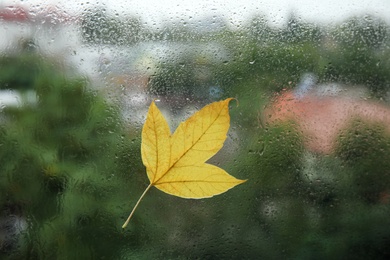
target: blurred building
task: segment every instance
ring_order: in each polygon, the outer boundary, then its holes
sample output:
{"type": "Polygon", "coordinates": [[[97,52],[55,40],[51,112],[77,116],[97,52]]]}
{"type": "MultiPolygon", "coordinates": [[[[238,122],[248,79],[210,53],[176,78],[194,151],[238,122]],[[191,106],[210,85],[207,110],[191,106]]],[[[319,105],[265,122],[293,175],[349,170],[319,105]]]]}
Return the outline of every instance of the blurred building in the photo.
{"type": "Polygon", "coordinates": [[[273,124],[283,122],[289,122],[296,124],[304,137],[305,147],[312,152],[327,154],[332,153],[338,137],[341,133],[341,131],[346,129],[351,121],[355,119],[359,119],[369,123],[378,123],[383,125],[390,134],[390,106],[367,98],[367,90],[362,87],[343,86],[335,84],[317,85],[312,75],[306,75],[296,89],[283,92],[277,95],[271,104],[264,110],[264,118],[267,123],[273,124]]]}
{"type": "Polygon", "coordinates": [[[81,39],[77,17],[72,16],[54,6],[47,6],[41,9],[33,10],[29,10],[21,5],[19,6],[0,6],[0,52],[9,52],[15,51],[19,48],[21,43],[26,40],[32,39],[34,43],[41,52],[57,55],[64,55],[69,54],[72,49],[80,45],[81,39]]]}

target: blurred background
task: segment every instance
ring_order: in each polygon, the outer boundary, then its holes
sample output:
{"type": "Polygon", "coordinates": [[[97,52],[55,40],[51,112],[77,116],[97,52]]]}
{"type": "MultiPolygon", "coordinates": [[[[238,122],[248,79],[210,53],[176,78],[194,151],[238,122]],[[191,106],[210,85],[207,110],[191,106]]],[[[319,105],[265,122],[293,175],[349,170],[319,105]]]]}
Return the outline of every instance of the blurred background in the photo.
{"type": "Polygon", "coordinates": [[[0,259],[342,259],[388,259],[390,252],[390,44],[390,3],[386,1],[328,1],[321,3],[306,0],[294,1],[94,1],[5,1],[0,1],[0,259]],[[155,189],[149,191],[125,231],[120,228],[149,181],[140,157],[141,130],[150,101],[157,100],[172,129],[204,105],[228,97],[236,97],[238,105],[231,105],[231,126],[225,146],[211,161],[237,178],[248,179],[246,183],[212,199],[190,200],[173,197],[155,189]]]}

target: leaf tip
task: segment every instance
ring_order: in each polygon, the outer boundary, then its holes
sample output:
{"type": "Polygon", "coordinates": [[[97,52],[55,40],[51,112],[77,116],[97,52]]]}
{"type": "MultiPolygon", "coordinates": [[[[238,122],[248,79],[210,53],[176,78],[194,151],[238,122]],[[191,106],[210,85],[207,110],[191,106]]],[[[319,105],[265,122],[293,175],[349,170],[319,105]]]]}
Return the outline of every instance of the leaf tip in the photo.
{"type": "Polygon", "coordinates": [[[238,184],[242,184],[248,181],[248,179],[244,179],[246,180],[239,180],[242,181],[238,184]]]}
{"type": "Polygon", "coordinates": [[[247,180],[248,179],[243,180],[239,179],[236,179],[237,184],[236,182],[235,186],[245,183],[247,180]]]}

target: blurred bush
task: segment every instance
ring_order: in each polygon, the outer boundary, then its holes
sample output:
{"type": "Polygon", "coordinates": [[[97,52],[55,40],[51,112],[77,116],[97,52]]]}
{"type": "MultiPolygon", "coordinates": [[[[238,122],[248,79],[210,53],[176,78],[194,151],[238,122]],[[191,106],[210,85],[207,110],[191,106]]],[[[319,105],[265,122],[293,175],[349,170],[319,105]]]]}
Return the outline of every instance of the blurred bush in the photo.
{"type": "Polygon", "coordinates": [[[337,149],[337,154],[351,170],[350,176],[353,189],[352,192],[361,199],[370,203],[379,203],[387,201],[388,192],[390,191],[390,137],[386,132],[383,126],[379,124],[367,123],[360,120],[354,120],[339,138],[337,149]]]}

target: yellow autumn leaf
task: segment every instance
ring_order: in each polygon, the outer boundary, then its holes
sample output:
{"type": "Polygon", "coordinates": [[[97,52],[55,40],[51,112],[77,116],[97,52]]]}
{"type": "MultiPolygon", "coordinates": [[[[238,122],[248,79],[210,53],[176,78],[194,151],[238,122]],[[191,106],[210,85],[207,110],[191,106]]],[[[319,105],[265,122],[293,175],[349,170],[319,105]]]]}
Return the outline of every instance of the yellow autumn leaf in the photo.
{"type": "Polygon", "coordinates": [[[148,190],[153,186],[169,194],[184,198],[191,198],[195,199],[208,198],[223,193],[237,185],[246,181],[235,178],[219,167],[205,163],[221,149],[226,138],[230,123],[230,119],[228,107],[231,98],[222,101],[211,103],[180,124],[172,136],[168,124],[168,123],[153,101],[150,106],[142,132],[142,141],[141,148],[142,160],[145,166],[150,183],[140,198],[123,226],[125,228],[138,205],[148,190]]]}

